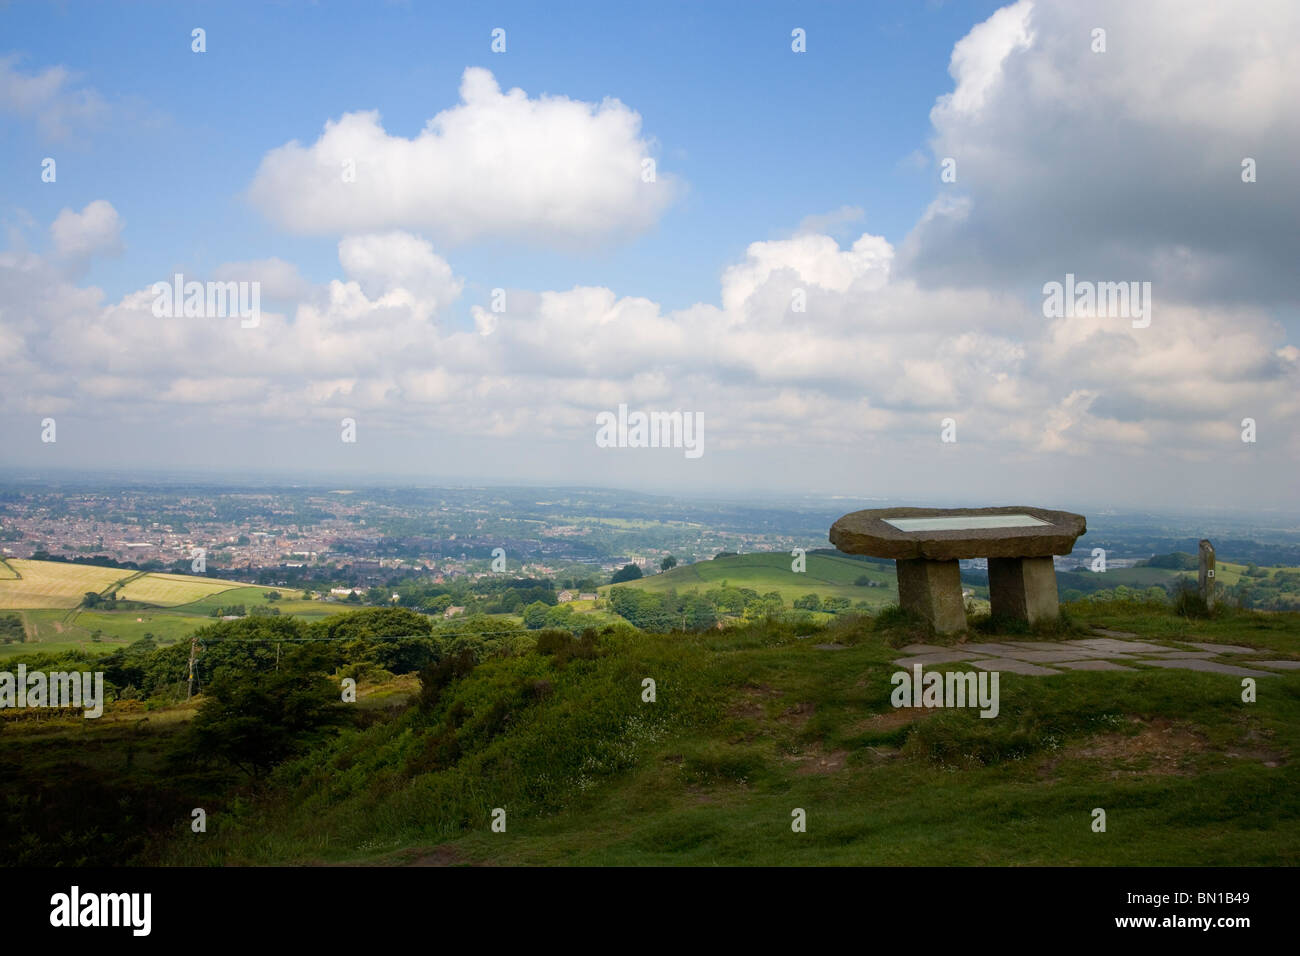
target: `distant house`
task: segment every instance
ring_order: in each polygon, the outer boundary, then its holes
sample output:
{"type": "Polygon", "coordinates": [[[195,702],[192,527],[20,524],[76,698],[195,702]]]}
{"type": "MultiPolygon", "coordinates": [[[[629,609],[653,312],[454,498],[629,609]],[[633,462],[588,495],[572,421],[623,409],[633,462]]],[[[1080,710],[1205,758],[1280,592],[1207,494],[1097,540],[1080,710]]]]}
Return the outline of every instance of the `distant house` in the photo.
{"type": "Polygon", "coordinates": [[[584,592],[579,594],[579,599],[584,601],[588,600],[595,601],[597,598],[597,594],[594,592],[584,592]]]}
{"type": "Polygon", "coordinates": [[[566,590],[562,590],[557,596],[558,603],[566,603],[575,599],[575,595],[572,591],[566,590]]]}
{"type": "Polygon", "coordinates": [[[354,593],[361,594],[360,589],[356,588],[331,588],[330,593],[332,596],[343,597],[345,598],[354,593]]]}
{"type": "Polygon", "coordinates": [[[464,613],[466,607],[460,606],[448,606],[444,612],[444,618],[448,619],[464,613]]]}

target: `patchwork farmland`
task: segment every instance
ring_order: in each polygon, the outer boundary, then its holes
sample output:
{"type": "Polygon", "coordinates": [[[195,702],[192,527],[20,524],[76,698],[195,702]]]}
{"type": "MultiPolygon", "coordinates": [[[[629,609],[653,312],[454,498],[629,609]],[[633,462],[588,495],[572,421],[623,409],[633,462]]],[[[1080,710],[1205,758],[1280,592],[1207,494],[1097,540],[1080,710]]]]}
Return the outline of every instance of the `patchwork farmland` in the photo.
{"type": "MultiPolygon", "coordinates": [[[[7,559],[0,563],[0,612],[20,619],[24,640],[0,644],[0,658],[31,652],[33,642],[49,653],[70,650],[105,652],[146,637],[164,644],[179,640],[212,621],[214,610],[235,605],[254,607],[266,604],[264,596],[275,590],[289,598],[291,591],[227,580],[50,561],[7,559]],[[117,599],[92,608],[82,606],[87,592],[117,599]]],[[[278,602],[278,613],[298,613],[310,619],[336,612],[332,605],[291,599],[278,602]]]]}

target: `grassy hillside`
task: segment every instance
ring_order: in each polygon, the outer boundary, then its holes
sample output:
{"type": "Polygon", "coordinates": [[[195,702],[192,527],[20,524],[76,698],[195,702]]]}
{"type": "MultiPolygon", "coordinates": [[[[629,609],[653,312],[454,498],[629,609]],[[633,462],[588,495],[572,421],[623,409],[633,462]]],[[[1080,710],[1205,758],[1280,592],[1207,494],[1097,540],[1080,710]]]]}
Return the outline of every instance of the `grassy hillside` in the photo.
{"type": "MultiPolygon", "coordinates": [[[[336,861],[543,864],[818,864],[1289,865],[1300,861],[1300,672],[1262,679],[1258,702],[1244,705],[1237,677],[1148,667],[1127,672],[1072,672],[1041,679],[1003,673],[1001,716],[983,721],[971,711],[897,711],[889,702],[896,645],[914,639],[881,619],[842,619],[811,636],[773,623],[687,637],[607,633],[589,658],[527,652],[489,658],[444,690],[432,707],[408,709],[279,768],[264,799],[231,816],[218,813],[203,840],[180,833],[162,854],[167,863],[233,864],[336,861]],[[1095,807],[1108,811],[1107,833],[1090,829],[1095,807]],[[489,827],[495,807],[508,813],[505,834],[489,827]],[[793,810],[806,811],[807,833],[790,831],[793,810]],[[647,676],[658,684],[655,703],[641,699],[647,676]]],[[[1300,655],[1300,615],[1227,613],[1211,621],[1187,621],[1153,605],[1080,605],[1071,608],[1080,631],[1090,616],[1145,636],[1226,640],[1261,648],[1261,657],[1300,655]]]]}
{"type": "MultiPolygon", "coordinates": [[[[680,593],[695,591],[703,592],[726,584],[732,587],[753,589],[761,594],[775,590],[788,605],[796,598],[814,592],[823,597],[841,597],[881,606],[898,600],[893,568],[837,556],[811,553],[806,556],[806,572],[796,573],[791,570],[792,557],[783,553],[752,553],[723,557],[675,568],[670,571],[627,582],[626,586],[661,592],[674,589],[680,593]],[[854,581],[864,575],[882,587],[855,586],[854,581]]],[[[606,595],[609,585],[599,589],[606,595]]]]}

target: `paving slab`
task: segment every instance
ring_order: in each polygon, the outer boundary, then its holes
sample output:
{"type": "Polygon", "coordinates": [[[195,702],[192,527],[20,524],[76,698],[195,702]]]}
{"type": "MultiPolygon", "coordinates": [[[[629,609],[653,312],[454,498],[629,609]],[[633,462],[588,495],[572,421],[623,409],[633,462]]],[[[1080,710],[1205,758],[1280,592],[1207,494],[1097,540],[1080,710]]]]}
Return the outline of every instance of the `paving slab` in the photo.
{"type": "Polygon", "coordinates": [[[1023,642],[1015,642],[1010,645],[1035,650],[1061,650],[1067,645],[1062,641],[1043,642],[1039,641],[1025,641],[1023,642]]]}
{"type": "Polygon", "coordinates": [[[1270,661],[1248,661],[1242,662],[1245,664],[1283,670],[1300,670],[1300,661],[1292,660],[1274,660],[1270,661]]]}
{"type": "Polygon", "coordinates": [[[815,649],[834,651],[845,649],[846,645],[835,643],[826,643],[814,645],[815,649]]]}
{"type": "Polygon", "coordinates": [[[1275,673],[1203,660],[1171,660],[1151,659],[1140,662],[1149,666],[1178,669],[1183,669],[1240,676],[1258,677],[1263,676],[1279,676],[1275,673]]]}
{"type": "Polygon", "coordinates": [[[1095,671],[1131,671],[1135,669],[1104,660],[1076,660],[1059,662],[1058,666],[1072,670],[1095,671]]]}
{"type": "Polygon", "coordinates": [[[1135,656],[1131,653],[1109,649],[1063,644],[1057,644],[1052,651],[1027,650],[1023,651],[1010,649],[1000,651],[995,655],[1001,657],[1023,658],[1032,661],[1031,655],[1039,653],[1061,653],[1070,655],[1063,659],[1072,660],[1098,658],[1118,658],[1122,659],[1131,658],[1135,656]]]}
{"type": "Polygon", "coordinates": [[[1217,656],[1214,652],[1208,651],[1195,651],[1168,650],[1159,652],[1148,652],[1142,656],[1171,660],[1178,659],[1186,659],[1190,660],[1197,659],[1208,659],[1217,656]]]}
{"type": "Polygon", "coordinates": [[[1060,649],[1071,654],[1073,660],[1088,659],[1132,659],[1136,658],[1136,652],[1106,648],[1100,648],[1085,646],[1067,646],[1060,649]]]}
{"type": "Polygon", "coordinates": [[[1181,643],[1185,643],[1205,651],[1211,651],[1217,654],[1254,654],[1259,653],[1260,648],[1255,648],[1233,645],[1198,642],[1181,641],[1181,643]]]}
{"type": "Polygon", "coordinates": [[[927,654],[914,655],[898,659],[893,662],[898,665],[907,666],[919,665],[925,666],[971,660],[977,658],[987,657],[988,655],[965,653],[959,651],[945,650],[946,651],[927,654]]]}
{"type": "Polygon", "coordinates": [[[1164,645],[1160,645],[1139,641],[1131,641],[1106,638],[1095,638],[1068,642],[1073,645],[1077,646],[1128,652],[1152,652],[1174,649],[1164,645]]]}
{"type": "Polygon", "coordinates": [[[971,651],[989,654],[1001,655],[1007,653],[1015,653],[1019,647],[1013,643],[1002,643],[994,642],[992,643],[969,643],[958,645],[958,647],[971,651]]]}
{"type": "Polygon", "coordinates": [[[1006,657],[1031,663],[1046,664],[1078,660],[1081,656],[1076,648],[1068,648],[1049,651],[1033,650],[1028,650],[1005,654],[1006,657]]]}
{"type": "Polygon", "coordinates": [[[973,665],[983,670],[1015,673],[1030,676],[1047,676],[1061,672],[1023,661],[1003,658],[972,661],[973,665]]]}

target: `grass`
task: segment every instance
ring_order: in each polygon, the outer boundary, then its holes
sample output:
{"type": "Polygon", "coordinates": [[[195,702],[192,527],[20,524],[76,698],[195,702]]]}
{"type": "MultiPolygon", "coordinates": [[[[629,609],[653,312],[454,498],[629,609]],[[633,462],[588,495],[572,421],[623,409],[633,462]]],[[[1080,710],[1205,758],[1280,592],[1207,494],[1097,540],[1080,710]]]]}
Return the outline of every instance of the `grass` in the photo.
{"type": "Polygon", "coordinates": [[[79,605],[87,591],[101,592],[118,581],[136,573],[129,570],[53,562],[7,559],[12,569],[21,575],[20,579],[0,578],[0,610],[52,608],[73,608],[79,605]]]}
{"type": "MultiPolygon", "coordinates": [[[[491,658],[448,687],[428,712],[409,706],[419,684],[409,675],[362,687],[364,725],[279,768],[258,792],[213,776],[173,781],[162,758],[194,705],[146,709],[138,702],[110,706],[101,721],[4,718],[0,766],[34,783],[75,778],[106,809],[98,827],[126,827],[122,843],[65,834],[57,828],[67,808],[54,803],[25,825],[90,856],[112,847],[115,861],[182,864],[405,863],[416,861],[567,865],[1296,865],[1300,853],[1300,671],[1259,679],[1257,703],[1243,703],[1236,677],[1170,669],[1001,676],[1000,716],[986,721],[970,710],[897,710],[889,704],[898,643],[916,622],[890,609],[874,617],[838,616],[821,627],[770,622],[694,635],[649,635],[611,628],[589,654],[565,637],[524,653],[491,658]],[[180,809],[210,805],[209,833],[195,840],[180,809]],[[507,809],[507,832],[490,831],[491,812],[507,809]],[[1092,810],[1106,810],[1107,832],[1092,832],[1092,810]],[[162,826],[163,844],[140,838],[145,825],[162,826]],[[790,831],[795,809],[806,812],[807,833],[790,831]],[[655,681],[655,702],[643,701],[645,678],[655,681]]],[[[1180,618],[1164,605],[1081,602],[1066,606],[1069,623],[1059,635],[986,629],[1001,640],[1048,640],[1101,626],[1154,638],[1245,644],[1278,656],[1300,657],[1300,614],[1221,611],[1207,618],[1180,618]]],[[[28,841],[14,858],[43,862],[48,846],[28,841]]]]}
{"type": "MultiPolygon", "coordinates": [[[[792,558],[786,553],[751,553],[695,563],[627,582],[627,586],[658,592],[674,589],[681,593],[719,588],[725,583],[731,587],[750,588],[762,594],[772,591],[779,593],[786,604],[809,593],[815,593],[822,597],[842,597],[875,605],[883,605],[897,601],[896,581],[892,569],[869,563],[831,555],[810,554],[806,555],[806,571],[796,573],[791,570],[792,558]],[[857,586],[853,582],[863,575],[883,586],[871,587],[857,586]]],[[[602,596],[608,595],[609,585],[599,589],[602,596]]]]}
{"type": "Polygon", "coordinates": [[[7,559],[7,566],[20,577],[0,574],[0,610],[74,608],[80,604],[87,592],[104,593],[112,589],[119,599],[164,606],[192,605],[212,596],[235,589],[251,593],[260,601],[262,593],[273,589],[219,579],[56,562],[7,559]]]}
{"type": "MultiPolygon", "coordinates": [[[[537,653],[485,662],[453,688],[432,716],[405,715],[342,738],[325,750],[280,769],[269,798],[218,824],[203,843],[180,840],[165,857],[172,863],[406,862],[426,856],[442,861],[567,865],[1027,865],[1292,865],[1300,861],[1300,673],[1267,678],[1256,704],[1243,704],[1237,678],[1186,671],[1076,672],[1041,678],[1002,674],[1000,718],[984,721],[970,711],[900,711],[889,704],[895,649],[868,618],[842,618],[812,635],[775,623],[699,635],[614,635],[603,639],[603,655],[562,665],[537,653]],[[421,755],[454,713],[463,755],[449,765],[421,755]],[[493,808],[507,809],[507,833],[492,833],[488,822],[493,808]],[[791,813],[800,808],[807,814],[807,833],[791,832],[791,813]],[[1107,833],[1090,829],[1096,806],[1107,810],[1107,833]],[[641,701],[643,678],[656,679],[657,701],[641,701]],[[545,696],[529,695],[543,681],[545,696]]],[[[1300,615],[1234,614],[1170,626],[1184,637],[1225,638],[1300,656],[1300,615]]],[[[1155,632],[1171,622],[1169,610],[1081,604],[1069,608],[1074,623],[1155,632]]]]}
{"type": "Polygon", "coordinates": [[[207,597],[241,587],[238,583],[201,577],[155,573],[151,573],[131,580],[117,592],[118,599],[142,602],[162,606],[176,606],[188,604],[207,597]]]}
{"type": "Polygon", "coordinates": [[[0,610],[14,609],[23,619],[27,636],[26,643],[0,645],[0,659],[33,652],[32,642],[40,643],[40,651],[78,650],[90,653],[107,652],[150,634],[160,643],[181,640],[199,628],[212,623],[211,611],[240,604],[248,608],[267,607],[311,621],[356,608],[294,598],[301,591],[181,575],[145,574],[129,570],[12,559],[23,575],[22,579],[0,579],[0,610]],[[87,590],[105,591],[124,581],[116,590],[118,599],[139,602],[135,610],[86,610],[78,607],[87,590]],[[286,597],[278,602],[266,602],[264,594],[277,590],[286,597]],[[100,641],[92,639],[95,632],[100,632],[100,641]]]}

